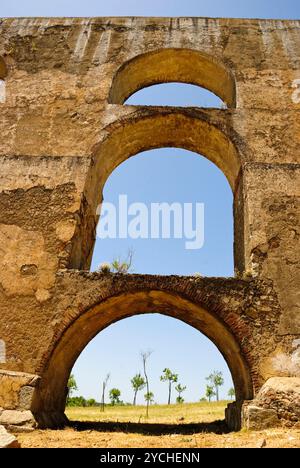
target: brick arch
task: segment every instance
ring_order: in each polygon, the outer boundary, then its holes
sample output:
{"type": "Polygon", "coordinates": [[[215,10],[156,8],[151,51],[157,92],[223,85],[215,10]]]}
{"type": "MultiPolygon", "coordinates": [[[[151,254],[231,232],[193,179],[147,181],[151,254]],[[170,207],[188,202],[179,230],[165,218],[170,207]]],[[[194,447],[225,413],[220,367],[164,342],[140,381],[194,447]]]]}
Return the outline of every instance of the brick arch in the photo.
{"type": "Polygon", "coordinates": [[[232,71],[219,59],[215,57],[198,50],[182,48],[166,48],[162,49],[154,50],[138,55],[122,64],[115,74],[113,78],[109,96],[109,102],[115,104],[123,104],[130,95],[143,88],[156,84],[171,82],[178,82],[192,84],[205,88],[217,95],[226,103],[228,107],[235,107],[236,101],[236,91],[235,80],[232,71]]]}
{"type": "MultiPolygon", "coordinates": [[[[150,313],[158,313],[179,319],[197,329],[208,337],[218,348],[224,357],[232,374],[238,402],[253,398],[255,376],[251,367],[251,358],[247,349],[243,347],[243,342],[251,343],[251,337],[246,325],[242,324],[237,316],[229,311],[222,310],[220,304],[212,304],[210,298],[205,305],[197,289],[179,293],[175,286],[172,290],[163,288],[158,283],[156,288],[145,286],[148,281],[144,276],[144,286],[143,281],[135,281],[124,291],[124,282],[118,278],[111,281],[103,298],[88,305],[90,292],[86,291],[86,299],[81,298],[84,304],[84,310],[66,314],[55,334],[51,348],[45,354],[42,367],[39,371],[41,379],[33,400],[32,412],[41,427],[55,427],[63,425],[66,421],[64,414],[67,382],[72,368],[81,352],[96,335],[111,324],[125,318],[139,314],[150,313]]],[[[204,296],[206,291],[201,291],[204,296]]]]}

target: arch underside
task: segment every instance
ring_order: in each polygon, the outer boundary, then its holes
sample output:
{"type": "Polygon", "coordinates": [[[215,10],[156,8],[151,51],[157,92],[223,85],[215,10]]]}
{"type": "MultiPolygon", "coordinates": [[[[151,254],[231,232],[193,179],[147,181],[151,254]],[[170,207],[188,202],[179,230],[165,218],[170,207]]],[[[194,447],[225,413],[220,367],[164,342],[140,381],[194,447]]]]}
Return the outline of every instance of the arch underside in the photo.
{"type": "Polygon", "coordinates": [[[217,95],[226,103],[228,107],[234,107],[236,102],[236,96],[235,81],[231,71],[217,58],[196,50],[181,48],[166,48],[152,51],[137,56],[123,64],[116,73],[112,82],[109,98],[109,103],[119,104],[123,104],[125,100],[138,90],[155,84],[171,82],[178,82],[192,84],[205,88],[217,95]]]}
{"type": "MultiPolygon", "coordinates": [[[[253,390],[249,368],[236,337],[228,327],[221,319],[198,304],[180,295],[164,291],[152,290],[122,293],[109,298],[91,307],[83,313],[66,328],[53,348],[41,376],[41,380],[35,394],[32,410],[36,419],[41,427],[58,427],[65,423],[64,409],[65,409],[67,381],[71,371],[79,355],[91,340],[102,330],[117,321],[134,315],[146,313],[158,313],[176,318],[192,326],[207,336],[218,348],[224,357],[232,374],[236,392],[237,400],[251,399],[253,390]]],[[[203,357],[199,355],[199,366],[203,357]]]]}
{"type": "Polygon", "coordinates": [[[234,193],[241,168],[241,157],[235,145],[224,131],[200,116],[186,110],[171,110],[163,111],[159,108],[144,113],[140,111],[135,114],[109,125],[102,133],[106,135],[96,148],[92,163],[85,187],[85,194],[94,210],[102,200],[102,190],[107,179],[115,168],[130,157],[147,150],[165,147],[175,147],[189,150],[204,156],[220,168],[226,177],[234,193]]]}

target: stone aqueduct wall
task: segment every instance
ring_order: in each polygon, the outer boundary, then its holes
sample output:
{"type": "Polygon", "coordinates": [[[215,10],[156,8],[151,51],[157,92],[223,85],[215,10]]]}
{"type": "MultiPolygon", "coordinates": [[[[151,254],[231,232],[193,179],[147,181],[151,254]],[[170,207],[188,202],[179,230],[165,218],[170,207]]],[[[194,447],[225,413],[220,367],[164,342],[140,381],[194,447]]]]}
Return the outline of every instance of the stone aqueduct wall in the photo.
{"type": "Polygon", "coordinates": [[[250,427],[263,426],[263,422],[297,424],[299,394],[295,379],[299,378],[300,317],[299,284],[300,98],[300,21],[187,18],[119,18],[51,19],[0,19],[0,262],[0,424],[27,426],[32,414],[41,426],[63,425],[66,379],[76,357],[93,336],[116,319],[137,313],[158,311],[181,319],[207,334],[217,345],[225,357],[233,375],[239,401],[226,412],[230,427],[239,427],[243,400],[243,421],[250,427]],[[96,208],[102,199],[102,188],[107,178],[118,164],[140,151],[163,146],[182,147],[202,154],[219,166],[228,179],[234,194],[235,252],[236,279],[142,276],[105,276],[87,272],[91,258],[97,221],[96,208]],[[144,86],[169,81],[187,82],[205,87],[219,95],[228,106],[223,109],[128,106],[122,104],[128,96],[144,86]],[[280,395],[290,395],[291,406],[282,410],[280,395]],[[290,379],[279,385],[276,377],[290,379]],[[79,336],[83,323],[86,331],[79,336]]]}

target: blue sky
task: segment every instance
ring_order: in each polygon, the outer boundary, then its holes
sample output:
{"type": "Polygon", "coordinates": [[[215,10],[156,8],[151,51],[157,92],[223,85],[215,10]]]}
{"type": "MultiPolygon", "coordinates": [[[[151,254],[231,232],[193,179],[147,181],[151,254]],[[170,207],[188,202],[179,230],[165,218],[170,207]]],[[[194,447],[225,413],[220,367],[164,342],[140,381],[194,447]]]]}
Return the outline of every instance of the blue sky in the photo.
{"type": "Polygon", "coordinates": [[[299,19],[300,15],[300,3],[296,0],[255,0],[244,2],[237,0],[231,0],[227,1],[221,0],[150,0],[84,0],[53,0],[49,1],[31,0],[3,0],[0,9],[0,16],[120,16],[199,16],[232,17],[273,18],[290,18],[299,19]]]}
{"type": "MultiPolygon", "coordinates": [[[[104,189],[104,201],[116,202],[118,194],[127,194],[130,202],[203,202],[205,206],[205,243],[201,251],[185,250],[183,240],[97,240],[91,269],[96,269],[101,262],[110,261],[117,255],[124,255],[129,247],[134,248],[134,271],[161,274],[192,274],[196,271],[208,276],[231,276],[233,272],[232,194],[228,182],[220,170],[203,157],[184,150],[167,148],[162,150],[149,151],[131,158],[116,169],[109,178],[104,189]]],[[[226,396],[228,389],[232,384],[229,371],[220,353],[210,341],[191,327],[174,319],[154,314],[134,317],[118,322],[102,332],[87,346],[76,363],[74,371],[79,387],[78,394],[99,399],[101,382],[107,372],[111,373],[109,388],[113,386],[120,387],[124,401],[132,401],[130,379],[136,371],[141,370],[140,351],[149,349],[153,350],[149,363],[150,383],[157,402],[167,402],[167,386],[158,379],[164,367],[169,367],[179,374],[179,381],[188,386],[184,396],[188,402],[198,400],[205,392],[205,377],[214,369],[222,370],[226,381],[220,396],[226,396]]],[[[0,17],[17,16],[195,16],[281,18],[300,19],[300,3],[294,0],[270,1],[254,0],[250,2],[214,0],[206,1],[158,0],[120,1],[64,0],[41,1],[11,0],[0,3],[0,17]]],[[[179,84],[167,84],[142,90],[131,97],[127,103],[134,104],[187,105],[211,107],[219,106],[219,100],[208,92],[194,86],[179,84]]],[[[141,396],[137,400],[143,402],[141,396]]]]}

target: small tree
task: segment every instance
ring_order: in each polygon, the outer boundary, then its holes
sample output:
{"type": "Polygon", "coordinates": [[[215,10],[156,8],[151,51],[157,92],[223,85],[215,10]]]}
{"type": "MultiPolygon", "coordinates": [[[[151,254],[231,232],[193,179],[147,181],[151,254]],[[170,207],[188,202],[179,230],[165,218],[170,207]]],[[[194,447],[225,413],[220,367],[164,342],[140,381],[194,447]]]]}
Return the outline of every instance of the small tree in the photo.
{"type": "Polygon", "coordinates": [[[215,390],[216,400],[219,401],[219,387],[223,385],[224,383],[222,372],[218,371],[212,371],[214,372],[205,379],[209,381],[211,385],[214,389],[215,390]]]}
{"type": "Polygon", "coordinates": [[[232,401],[235,396],[235,391],[233,387],[231,387],[228,391],[228,396],[229,396],[232,401]]]}
{"type": "Polygon", "coordinates": [[[121,391],[117,388],[112,388],[109,393],[109,397],[113,406],[120,403],[120,399],[121,391]]]}
{"type": "Polygon", "coordinates": [[[160,380],[168,382],[168,405],[170,404],[171,400],[171,396],[172,384],[177,382],[178,378],[178,374],[174,374],[169,368],[165,368],[163,371],[163,374],[164,375],[160,376],[160,380]]]}
{"type": "Polygon", "coordinates": [[[108,381],[110,377],[110,374],[108,373],[105,378],[102,384],[102,390],[101,407],[101,411],[104,412],[105,408],[105,392],[108,381]]]}
{"type": "Polygon", "coordinates": [[[137,373],[131,380],[131,382],[134,392],[133,406],[134,405],[136,405],[136,399],[138,391],[142,390],[146,385],[145,379],[142,377],[141,373],[137,373]]]}
{"type": "Polygon", "coordinates": [[[186,386],[183,386],[179,383],[175,388],[175,389],[178,393],[178,395],[176,399],[177,404],[178,403],[182,403],[184,402],[184,398],[180,395],[186,390],[186,386]]]}
{"type": "Polygon", "coordinates": [[[96,406],[97,403],[95,399],[93,398],[91,398],[86,401],[87,405],[87,406],[92,407],[96,406]]]}
{"type": "MultiPolygon", "coordinates": [[[[152,351],[149,351],[145,352],[141,352],[141,356],[142,360],[144,373],[146,385],[146,395],[150,395],[149,382],[146,366],[148,358],[149,358],[152,353],[152,351]]],[[[146,416],[148,419],[149,411],[149,403],[150,403],[149,399],[146,399],[146,416]]]]}
{"type": "Polygon", "coordinates": [[[211,400],[211,399],[215,394],[213,387],[209,385],[207,385],[206,388],[206,392],[205,394],[208,399],[209,403],[211,400]]]}
{"type": "Polygon", "coordinates": [[[154,402],[154,393],[150,391],[148,392],[144,395],[145,400],[147,404],[148,405],[154,402]]]}
{"type": "Polygon", "coordinates": [[[73,374],[70,374],[67,385],[67,403],[69,399],[74,391],[78,390],[77,384],[75,378],[73,374]]]}

